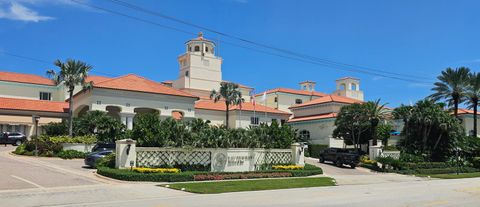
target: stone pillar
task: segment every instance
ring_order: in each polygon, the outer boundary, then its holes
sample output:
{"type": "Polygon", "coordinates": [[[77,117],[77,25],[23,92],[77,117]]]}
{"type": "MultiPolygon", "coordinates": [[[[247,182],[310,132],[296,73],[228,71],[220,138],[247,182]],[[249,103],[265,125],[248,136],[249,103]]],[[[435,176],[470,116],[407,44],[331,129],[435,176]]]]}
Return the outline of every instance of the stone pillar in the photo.
{"type": "Polygon", "coordinates": [[[126,127],[127,125],[127,117],[122,115],[121,118],[122,125],[123,123],[126,127]]]}
{"type": "Polygon", "coordinates": [[[305,160],[304,155],[305,145],[303,144],[298,143],[294,143],[291,145],[292,155],[292,163],[296,165],[303,166],[305,165],[305,160]]]}
{"type": "Polygon", "coordinates": [[[378,140],[377,141],[377,145],[375,146],[373,146],[373,140],[369,140],[369,159],[374,160],[381,155],[382,151],[382,141],[378,140]]]}
{"type": "Polygon", "coordinates": [[[124,139],[122,140],[117,140],[116,143],[116,149],[115,154],[116,152],[116,158],[115,167],[121,169],[125,168],[136,167],[136,141],[131,139],[124,139]]]}

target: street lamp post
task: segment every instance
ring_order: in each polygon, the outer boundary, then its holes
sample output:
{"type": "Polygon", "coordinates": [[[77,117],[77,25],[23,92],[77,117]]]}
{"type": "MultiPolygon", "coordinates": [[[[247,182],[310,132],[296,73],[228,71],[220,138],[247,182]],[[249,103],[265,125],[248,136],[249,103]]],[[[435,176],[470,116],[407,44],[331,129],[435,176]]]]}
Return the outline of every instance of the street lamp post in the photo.
{"type": "Polygon", "coordinates": [[[35,156],[38,157],[38,124],[40,117],[41,116],[35,115],[32,116],[32,121],[34,122],[35,126],[35,156]]]}

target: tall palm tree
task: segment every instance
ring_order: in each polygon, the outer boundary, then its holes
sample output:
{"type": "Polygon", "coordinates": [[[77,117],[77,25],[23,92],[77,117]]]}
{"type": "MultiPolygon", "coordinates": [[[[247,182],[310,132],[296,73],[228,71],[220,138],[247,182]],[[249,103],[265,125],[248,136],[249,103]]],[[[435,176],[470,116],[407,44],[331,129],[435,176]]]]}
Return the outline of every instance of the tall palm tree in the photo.
{"type": "Polygon", "coordinates": [[[93,68],[89,65],[81,61],[70,59],[68,59],[64,62],[57,60],[53,64],[58,67],[59,71],[57,72],[53,70],[48,70],[47,75],[51,77],[57,85],[62,83],[66,88],[69,95],[69,136],[73,136],[73,93],[76,86],[81,85],[85,89],[91,88],[92,84],[85,81],[89,71],[93,68]]]}
{"type": "Polygon", "coordinates": [[[465,100],[465,90],[469,83],[470,78],[469,77],[470,69],[465,67],[461,67],[455,69],[449,68],[445,69],[437,78],[439,81],[434,83],[435,87],[431,89],[436,92],[429,97],[434,101],[438,101],[443,99],[447,101],[449,106],[454,108],[454,114],[456,118],[458,114],[458,105],[465,100]]]}
{"type": "Polygon", "coordinates": [[[219,90],[220,91],[212,90],[210,96],[211,100],[213,97],[214,101],[214,102],[223,101],[225,102],[226,108],[226,126],[228,129],[229,125],[229,110],[231,105],[237,105],[241,104],[244,100],[243,99],[240,91],[239,90],[239,85],[234,83],[228,82],[223,82],[219,85],[221,86],[219,90]]]}
{"type": "Polygon", "coordinates": [[[471,74],[470,75],[470,83],[467,87],[466,91],[467,101],[469,108],[473,108],[474,112],[473,117],[474,120],[473,125],[473,134],[476,138],[477,134],[477,109],[479,101],[480,95],[480,73],[473,73],[471,74]]]}
{"type": "Polygon", "coordinates": [[[365,102],[366,117],[368,121],[369,119],[371,126],[373,139],[372,144],[374,146],[378,145],[377,144],[377,137],[376,130],[379,123],[381,121],[386,119],[388,114],[387,108],[384,106],[387,104],[380,104],[380,99],[379,99],[375,101],[370,101],[366,103],[365,102]]]}

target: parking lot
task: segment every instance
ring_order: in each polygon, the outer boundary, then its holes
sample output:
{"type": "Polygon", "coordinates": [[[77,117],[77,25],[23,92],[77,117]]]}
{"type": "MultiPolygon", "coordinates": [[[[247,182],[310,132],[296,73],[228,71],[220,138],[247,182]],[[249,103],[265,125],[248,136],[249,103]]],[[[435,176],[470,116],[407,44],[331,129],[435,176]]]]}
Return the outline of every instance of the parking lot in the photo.
{"type": "Polygon", "coordinates": [[[37,188],[41,189],[58,187],[73,186],[96,185],[102,183],[102,180],[97,178],[93,173],[94,169],[83,168],[83,159],[67,160],[63,160],[56,158],[38,158],[22,156],[17,156],[8,154],[16,148],[12,146],[0,146],[0,173],[2,177],[0,180],[0,190],[9,190],[24,189],[37,188]]]}

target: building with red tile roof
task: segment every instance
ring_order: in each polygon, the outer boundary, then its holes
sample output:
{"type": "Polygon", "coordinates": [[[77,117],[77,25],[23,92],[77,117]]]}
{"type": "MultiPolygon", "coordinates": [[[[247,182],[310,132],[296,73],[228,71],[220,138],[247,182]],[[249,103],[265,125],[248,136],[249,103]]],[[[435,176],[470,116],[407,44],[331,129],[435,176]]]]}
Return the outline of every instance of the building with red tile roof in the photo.
{"type": "Polygon", "coordinates": [[[54,81],[50,79],[41,76],[30,74],[26,74],[18,73],[14,72],[0,71],[0,81],[11,82],[22,83],[40,85],[54,86],[56,85],[54,81]]]}

